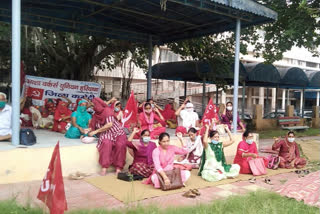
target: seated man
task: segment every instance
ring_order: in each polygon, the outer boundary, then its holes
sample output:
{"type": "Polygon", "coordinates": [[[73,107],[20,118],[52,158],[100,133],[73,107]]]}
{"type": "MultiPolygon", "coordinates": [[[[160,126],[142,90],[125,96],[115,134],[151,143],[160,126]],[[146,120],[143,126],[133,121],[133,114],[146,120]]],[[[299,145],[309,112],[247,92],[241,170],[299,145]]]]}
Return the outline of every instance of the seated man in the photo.
{"type": "Polygon", "coordinates": [[[179,125],[176,130],[176,133],[181,132],[184,136],[188,136],[187,130],[191,129],[189,128],[194,128],[199,127],[199,117],[197,113],[195,111],[194,113],[194,108],[193,104],[189,101],[189,98],[187,98],[177,111],[176,110],[175,114],[178,118],[178,115],[182,121],[182,124],[179,124],[179,125]]]}
{"type": "Polygon", "coordinates": [[[7,97],[5,93],[0,92],[0,132],[0,141],[9,140],[11,139],[12,130],[11,129],[11,120],[12,108],[7,103],[6,105],[7,99],[7,97]]]}

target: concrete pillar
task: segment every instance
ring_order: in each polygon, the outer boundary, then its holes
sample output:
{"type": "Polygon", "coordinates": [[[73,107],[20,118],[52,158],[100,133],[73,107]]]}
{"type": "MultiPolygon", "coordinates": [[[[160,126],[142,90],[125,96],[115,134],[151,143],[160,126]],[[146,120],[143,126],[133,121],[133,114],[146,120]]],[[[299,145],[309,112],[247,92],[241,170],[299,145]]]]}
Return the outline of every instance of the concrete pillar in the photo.
{"type": "Polygon", "coordinates": [[[226,104],[226,94],[222,89],[221,99],[221,103],[226,104]]]}
{"type": "Polygon", "coordinates": [[[249,88],[248,86],[247,91],[247,96],[246,105],[248,109],[252,107],[252,96],[253,88],[249,88]]]}
{"type": "Polygon", "coordinates": [[[254,105],[253,112],[254,110],[254,119],[258,119],[257,120],[264,118],[263,117],[262,105],[258,104],[259,105],[254,105]]]}
{"type": "Polygon", "coordinates": [[[282,94],[282,110],[286,109],[285,108],[285,102],[286,98],[285,100],[286,91],[287,90],[283,89],[282,94]]]}
{"type": "Polygon", "coordinates": [[[294,106],[290,105],[289,105],[287,106],[286,107],[285,116],[292,117],[294,116],[294,106]]]}
{"type": "Polygon", "coordinates": [[[291,105],[290,98],[290,91],[291,90],[287,89],[287,106],[290,105],[291,105]]]}
{"type": "Polygon", "coordinates": [[[304,95],[302,89],[300,92],[300,112],[302,115],[303,105],[303,97],[304,95]]]}
{"type": "Polygon", "coordinates": [[[258,104],[262,106],[262,109],[264,109],[264,87],[260,87],[259,90],[259,103],[258,104]]]}
{"type": "Polygon", "coordinates": [[[275,111],[276,107],[276,97],[277,99],[276,94],[276,88],[272,88],[272,96],[271,103],[271,107],[270,111],[275,111]]]}
{"type": "MultiPolygon", "coordinates": [[[[320,122],[319,113],[320,107],[318,106],[313,106],[312,109],[313,107],[313,111],[312,124],[312,128],[320,128],[320,122]]],[[[319,95],[319,92],[318,93],[319,95]]]]}
{"type": "Polygon", "coordinates": [[[319,106],[320,94],[319,90],[317,93],[316,104],[316,106],[319,106]]]}
{"type": "Polygon", "coordinates": [[[313,109],[313,113],[312,118],[319,118],[319,113],[320,107],[318,106],[313,106],[312,109],[313,109]]]}

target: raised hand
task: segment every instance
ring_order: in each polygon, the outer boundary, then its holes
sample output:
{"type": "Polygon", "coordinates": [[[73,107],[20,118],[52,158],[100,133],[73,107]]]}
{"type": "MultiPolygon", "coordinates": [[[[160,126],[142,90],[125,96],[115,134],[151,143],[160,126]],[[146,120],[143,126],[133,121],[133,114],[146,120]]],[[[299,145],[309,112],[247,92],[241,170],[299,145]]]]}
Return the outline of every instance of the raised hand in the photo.
{"type": "Polygon", "coordinates": [[[139,133],[140,131],[140,129],[136,127],[134,127],[133,132],[135,133],[139,133]]]}
{"type": "Polygon", "coordinates": [[[181,132],[178,132],[177,135],[178,138],[182,138],[183,136],[181,132]]]}

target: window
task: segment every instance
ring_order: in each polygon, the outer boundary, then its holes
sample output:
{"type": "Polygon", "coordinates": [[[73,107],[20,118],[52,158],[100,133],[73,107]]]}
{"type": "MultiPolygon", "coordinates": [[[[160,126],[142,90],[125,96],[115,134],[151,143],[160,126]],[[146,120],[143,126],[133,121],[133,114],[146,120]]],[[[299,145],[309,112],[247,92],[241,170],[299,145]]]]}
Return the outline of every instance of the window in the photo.
{"type": "Polygon", "coordinates": [[[308,67],[317,68],[318,66],[318,64],[316,63],[310,62],[306,62],[306,67],[308,67]]]}

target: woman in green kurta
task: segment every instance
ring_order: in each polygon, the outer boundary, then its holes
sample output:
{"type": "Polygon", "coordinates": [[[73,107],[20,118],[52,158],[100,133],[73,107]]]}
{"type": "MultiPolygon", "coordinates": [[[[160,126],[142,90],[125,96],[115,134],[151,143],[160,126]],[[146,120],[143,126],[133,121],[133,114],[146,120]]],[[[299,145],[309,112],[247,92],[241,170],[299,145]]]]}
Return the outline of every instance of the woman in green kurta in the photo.
{"type": "Polygon", "coordinates": [[[219,142],[219,133],[216,131],[209,131],[209,127],[210,126],[206,125],[206,129],[202,143],[204,147],[204,153],[203,153],[199,171],[199,175],[204,179],[208,181],[217,181],[228,178],[233,178],[239,175],[240,167],[238,164],[234,164],[228,165],[226,162],[224,153],[223,148],[229,146],[234,143],[234,141],[227,125],[224,126],[230,138],[231,141],[219,142]]]}
{"type": "Polygon", "coordinates": [[[69,138],[73,138],[76,139],[81,137],[81,136],[86,134],[86,130],[84,129],[88,129],[92,116],[86,111],[88,102],[85,100],[81,100],[78,104],[77,110],[72,113],[71,116],[71,125],[69,129],[67,131],[65,135],[65,137],[69,138]]]}

